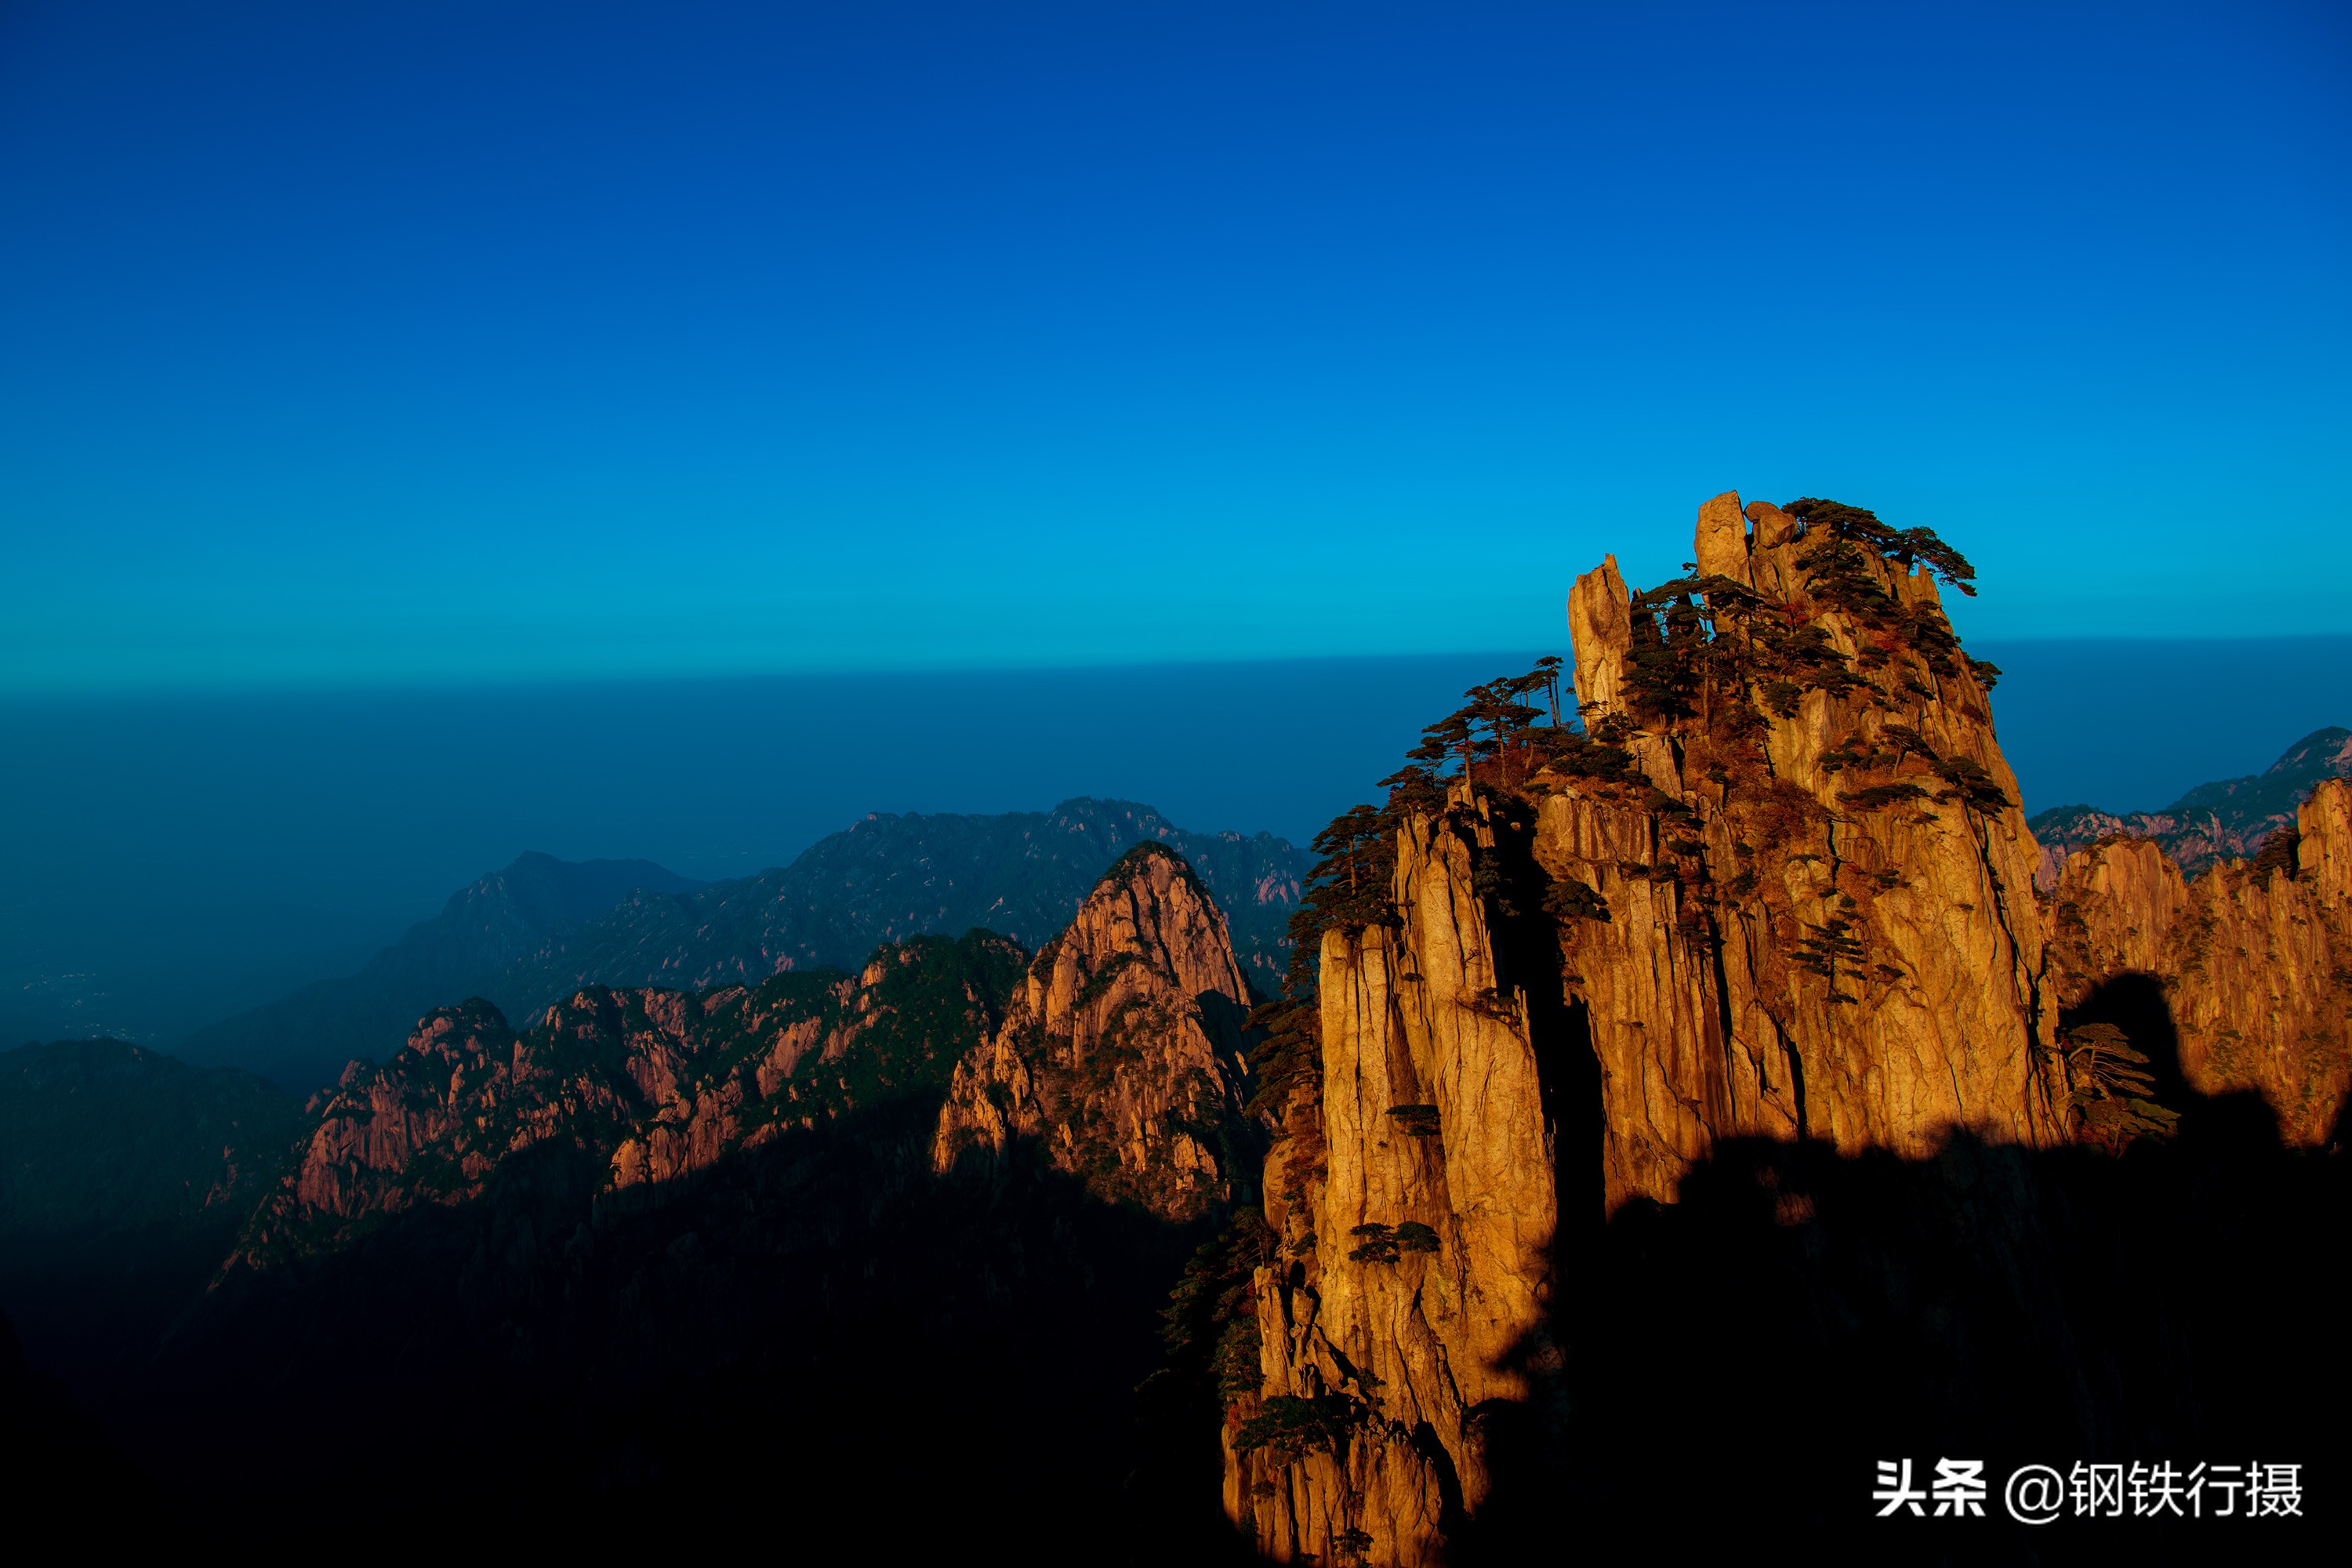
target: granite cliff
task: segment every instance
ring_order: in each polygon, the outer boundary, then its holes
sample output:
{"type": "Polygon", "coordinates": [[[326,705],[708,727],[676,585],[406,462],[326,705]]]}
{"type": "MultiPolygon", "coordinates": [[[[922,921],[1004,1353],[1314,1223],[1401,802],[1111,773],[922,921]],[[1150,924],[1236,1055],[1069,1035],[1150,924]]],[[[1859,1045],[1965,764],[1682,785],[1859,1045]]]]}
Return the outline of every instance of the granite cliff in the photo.
{"type": "MultiPolygon", "coordinates": [[[[1818,1159],[1933,1162],[1953,1146],[2055,1151],[2071,1138],[2058,990],[2032,882],[2038,854],[1992,730],[1990,666],[1964,656],[1941,610],[1938,584],[1970,592],[1968,563],[1926,531],[1899,531],[1835,502],[1742,506],[1727,494],[1700,509],[1692,576],[1635,595],[1610,559],[1577,582],[1568,602],[1583,732],[1532,723],[1538,676],[1478,689],[1394,781],[1388,806],[1318,842],[1334,852],[1308,901],[1371,867],[1386,895],[1324,918],[1314,987],[1265,1182],[1267,1241],[1253,1279],[1259,1377],[1226,1402],[1225,1508],[1275,1560],[1437,1563],[1474,1537],[1503,1472],[1557,1458],[1572,1429],[1561,1274],[1615,1215],[1677,1202],[1694,1174],[1750,1148],[1801,1148],[1818,1159]]],[[[1758,1176],[1784,1226],[1811,1223],[1813,1198],[1769,1163],[1758,1176]]]]}
{"type": "Polygon", "coordinates": [[[1077,1175],[1104,1202],[1132,1202],[1159,1218],[1180,1224],[1200,1218],[1252,1185],[1262,1146],[1242,1109],[1247,1075],[1245,1017],[1250,1001],[1222,912],[1181,857],[1149,842],[1124,855],[1080,906],[1070,926],[1039,951],[1015,991],[1002,1029],[958,1064],[940,1118],[933,1165],[945,1175],[970,1152],[1000,1160],[1017,1139],[1040,1140],[1054,1168],[1077,1175]]]}
{"type": "Polygon", "coordinates": [[[383,1220],[425,1205],[459,1205],[481,1198],[499,1169],[536,1146],[560,1149],[575,1166],[572,1181],[602,1206],[630,1207],[658,1201],[662,1187],[794,1128],[811,1128],[890,1098],[935,1094],[964,1051],[994,1029],[1024,956],[1010,941],[976,930],[959,941],[931,936],[880,948],[857,975],[816,970],[695,994],[653,988],[586,987],[551,1007],[531,1029],[516,1032],[494,1005],[478,999],[427,1014],[403,1049],[381,1068],[354,1061],[338,1086],[313,1100],[316,1121],[298,1166],[257,1210],[231,1267],[263,1269],[350,1246],[383,1220]]]}
{"type": "Polygon", "coordinates": [[[2053,981],[2063,1005],[2084,1016],[2116,1011],[2101,1001],[2129,1003],[2135,988],[2159,1005],[2176,1043],[2179,1075],[2189,1092],[2212,1098],[2245,1089],[2262,1096],[2291,1144],[2318,1145],[2330,1140],[2352,1083],[2352,782],[2323,778],[2252,858],[2213,860],[2191,880],[2156,838],[2116,833],[2076,849],[2064,859],[2051,900],[2053,981]]]}

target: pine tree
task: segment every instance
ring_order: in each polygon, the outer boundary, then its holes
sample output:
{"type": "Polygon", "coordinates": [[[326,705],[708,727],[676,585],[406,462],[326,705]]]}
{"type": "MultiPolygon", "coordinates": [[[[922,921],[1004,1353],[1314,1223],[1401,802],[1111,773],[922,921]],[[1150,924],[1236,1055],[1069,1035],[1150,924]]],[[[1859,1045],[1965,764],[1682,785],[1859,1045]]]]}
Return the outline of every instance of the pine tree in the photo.
{"type": "Polygon", "coordinates": [[[2125,1032],[2112,1024],[2094,1023],[2071,1029],[2065,1037],[2064,1060],[2068,1080],[2073,1087],[2068,1101],[2079,1135],[2116,1153],[2137,1137],[2167,1137],[2179,1121],[2178,1113],[2156,1103],[2147,1057],[2132,1047],[2125,1032]]]}

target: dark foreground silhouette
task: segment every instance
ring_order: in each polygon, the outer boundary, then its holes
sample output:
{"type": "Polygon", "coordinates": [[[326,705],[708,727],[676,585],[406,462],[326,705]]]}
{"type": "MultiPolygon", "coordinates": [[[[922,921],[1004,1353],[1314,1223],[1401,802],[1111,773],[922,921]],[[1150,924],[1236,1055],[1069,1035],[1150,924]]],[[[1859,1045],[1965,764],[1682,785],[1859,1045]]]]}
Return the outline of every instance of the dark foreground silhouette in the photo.
{"type": "MultiPolygon", "coordinates": [[[[509,1163],[478,1203],[406,1214],[329,1262],[217,1290],[182,1317],[150,1361],[84,1395],[111,1435],[20,1367],[4,1377],[16,1475],[124,1530],[264,1546],[364,1532],[370,1543],[682,1544],[712,1529],[751,1531],[789,1549],[1094,1562],[1213,1562],[1243,1556],[1217,1513],[1216,1399],[1205,1384],[1134,1395],[1160,1358],[1158,1310],[1202,1235],[1100,1204],[1033,1158],[935,1177],[927,1162],[933,1103],[909,1098],[730,1160],[626,1214],[591,1215],[597,1169],[549,1148],[509,1163]]],[[[1457,1521],[1456,1554],[1468,1563],[1783,1556],[1828,1562],[2340,1561],[2347,1554],[2352,1368],[2344,1275],[2352,1209],[2340,1148],[2286,1150],[2258,1100],[2195,1099],[2181,1086],[2160,991],[2129,979],[2107,987],[2067,1022],[2117,1021],[2147,1048],[2183,1121],[2175,1138],[2110,1154],[1992,1147],[1958,1134],[1923,1162],[1763,1142],[1727,1144],[1688,1178],[1679,1201],[1564,1226],[1558,1250],[1568,1395],[1557,1409],[1483,1411],[1499,1488],[1475,1528],[1457,1521]],[[2032,1531],[2005,1517],[2000,1484],[2019,1464],[2299,1463],[2304,1520],[2065,1520],[2032,1531]],[[1984,1520],[1877,1519],[1875,1462],[1909,1458],[1923,1486],[1940,1458],[1984,1459],[1992,1489],[1984,1520]]]]}
{"type": "Polygon", "coordinates": [[[927,1162],[937,1102],[927,1095],[877,1107],[736,1157],[621,1214],[590,1212],[601,1164],[546,1147],[508,1162],[478,1203],[404,1213],[346,1253],[285,1277],[233,1280],[178,1322],[145,1377],[113,1405],[114,1430],[188,1519],[229,1540],[289,1542],[364,1521],[378,1539],[677,1543],[712,1529],[755,1530],[800,1549],[824,1543],[882,1560],[987,1542],[1046,1559],[1198,1561],[1229,1545],[1216,1509],[1213,1413],[1175,1432],[1139,1428],[1133,1391],[1160,1360],[1157,1310],[1198,1235],[1087,1199],[1076,1183],[1032,1161],[935,1177],[927,1162]]]}

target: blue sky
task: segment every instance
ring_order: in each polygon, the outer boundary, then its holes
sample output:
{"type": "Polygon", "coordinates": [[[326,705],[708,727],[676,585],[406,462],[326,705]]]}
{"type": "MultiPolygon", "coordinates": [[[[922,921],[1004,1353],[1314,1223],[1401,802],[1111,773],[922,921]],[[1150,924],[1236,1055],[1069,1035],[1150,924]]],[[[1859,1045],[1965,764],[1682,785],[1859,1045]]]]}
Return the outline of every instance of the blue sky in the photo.
{"type": "Polygon", "coordinates": [[[1612,549],[1637,581],[1672,574],[1706,495],[1829,495],[1940,531],[1977,561],[1986,591],[1957,617],[1972,637],[2239,636],[2352,631],[2352,514],[2344,479],[2352,249],[2352,24],[2340,5],[1545,7],[1358,4],[919,6],[15,4],[0,27],[0,691],[218,689],[1422,652],[1558,646],[1569,579],[1612,549]]]}

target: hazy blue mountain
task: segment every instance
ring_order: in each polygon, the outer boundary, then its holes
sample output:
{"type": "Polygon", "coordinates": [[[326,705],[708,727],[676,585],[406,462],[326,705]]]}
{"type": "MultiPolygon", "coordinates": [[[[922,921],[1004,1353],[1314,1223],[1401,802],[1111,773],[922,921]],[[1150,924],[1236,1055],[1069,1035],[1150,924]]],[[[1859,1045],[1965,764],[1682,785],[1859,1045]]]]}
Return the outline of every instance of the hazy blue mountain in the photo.
{"type": "Polygon", "coordinates": [[[1131,802],[1077,798],[1044,814],[871,816],[813,846],[788,866],[676,897],[639,892],[583,925],[561,931],[483,992],[514,1017],[524,1018],[583,984],[701,986],[824,965],[856,970],[877,945],[926,933],[957,936],[978,925],[1034,949],[1065,927],[1081,900],[1120,854],[1145,839],[1167,844],[1186,858],[1228,917],[1237,956],[1255,983],[1269,991],[1286,962],[1285,929],[1313,858],[1271,834],[1198,834],[1177,828],[1152,808],[1131,802]]]}
{"type": "Polygon", "coordinates": [[[416,1018],[433,1006],[483,992],[511,967],[536,952],[552,932],[591,920],[639,889],[659,895],[688,892],[704,886],[646,860],[563,861],[544,854],[530,852],[453,894],[439,915],[415,925],[354,974],[311,984],[275,1002],[196,1031],[181,1047],[190,1060],[236,1063],[299,1093],[332,1079],[352,1057],[380,1058],[397,1048],[416,1018]]]}
{"type": "Polygon", "coordinates": [[[2045,875],[2070,852],[2109,834],[2128,833],[2154,838],[2185,872],[2193,874],[2217,859],[2252,856],[2271,834],[2294,823],[2297,807],[2315,784],[2326,778],[2352,776],[2352,730],[2332,727],[2317,731],[2294,743],[2264,773],[2200,784],[2160,811],[2117,814],[2082,805],[2054,807],[2030,817],[2029,826],[2044,852],[2045,875]]]}
{"type": "Polygon", "coordinates": [[[786,867],[704,886],[643,861],[569,863],[533,854],[455,894],[441,915],[416,926],[353,976],[311,984],[277,1002],[198,1031],[184,1047],[192,1059],[237,1063],[301,1093],[333,1079],[351,1058],[383,1059],[400,1047],[415,1020],[430,1008],[480,994],[522,1023],[584,984],[700,986],[828,965],[856,971],[877,945],[925,933],[955,936],[980,926],[1034,948],[1061,930],[1104,872],[1130,846],[1147,839],[1169,844],[1191,864],[1227,915],[1244,972],[1269,992],[1286,961],[1286,927],[1313,857],[1270,834],[1189,833],[1138,803],[1075,798],[1048,812],[988,816],[875,814],[813,846],[786,867]]]}

